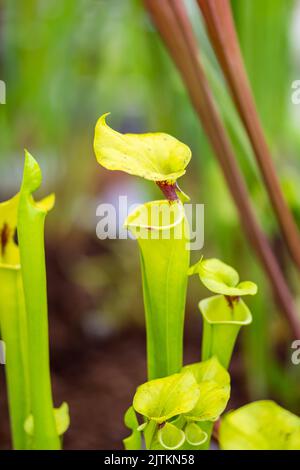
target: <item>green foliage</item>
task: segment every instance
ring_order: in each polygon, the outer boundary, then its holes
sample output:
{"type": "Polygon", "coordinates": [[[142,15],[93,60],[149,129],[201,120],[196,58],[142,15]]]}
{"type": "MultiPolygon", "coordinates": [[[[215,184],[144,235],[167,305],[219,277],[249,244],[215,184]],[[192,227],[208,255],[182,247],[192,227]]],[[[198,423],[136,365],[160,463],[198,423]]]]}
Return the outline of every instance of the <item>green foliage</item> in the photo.
{"type": "MultiPolygon", "coordinates": [[[[27,141],[41,149],[45,165],[49,166],[56,184],[61,183],[60,201],[67,209],[63,217],[56,218],[56,225],[69,218],[71,204],[79,200],[85,180],[87,189],[92,188],[87,158],[83,164],[90,132],[100,103],[104,110],[114,105],[117,122],[128,129],[133,125],[142,131],[148,124],[176,133],[189,142],[198,158],[194,160],[189,189],[210,208],[210,219],[206,223],[206,248],[237,263],[257,280],[264,295],[251,300],[251,308],[255,314],[253,324],[248,334],[244,359],[251,397],[263,396],[271,387],[282,400],[297,406],[299,394],[291,379],[299,380],[295,368],[280,364],[272,351],[277,340],[283,341],[284,329],[278,317],[272,331],[279,331],[278,336],[270,335],[269,311],[277,310],[264,285],[265,281],[241,233],[234,209],[204,136],[197,126],[187,97],[177,75],[142,9],[142,2],[129,0],[104,2],[63,0],[59,2],[39,2],[35,0],[28,3],[6,1],[3,10],[3,45],[1,57],[6,80],[10,87],[10,98],[1,110],[1,172],[7,165],[14,164],[14,151],[27,141]],[[78,96],[85,96],[78,110],[78,96]],[[62,177],[67,164],[68,178],[62,177]],[[66,68],[66,56],[72,58],[66,68]]],[[[268,138],[277,155],[286,157],[277,159],[288,201],[299,217],[299,198],[297,194],[298,155],[299,131],[290,102],[290,85],[292,78],[288,40],[293,0],[253,0],[246,2],[232,0],[237,27],[247,68],[268,138]]],[[[24,420],[31,412],[29,405],[27,322],[19,249],[13,241],[19,204],[17,200],[4,214],[4,202],[0,207],[0,230],[4,237],[8,234],[6,249],[0,252],[0,312],[1,334],[7,344],[7,362],[6,371],[14,447],[25,448],[27,437],[22,431],[24,420]],[[4,224],[14,212],[16,220],[8,223],[10,231],[3,231],[4,224]]],[[[207,47],[195,2],[188,2],[196,32],[201,34],[201,47],[205,56],[205,68],[215,91],[217,101],[230,132],[262,223],[277,246],[277,232],[260,182],[255,173],[249,143],[226,90],[219,70],[211,59],[211,51],[207,47]]],[[[203,353],[205,359],[215,352],[221,361],[228,344],[235,342],[240,320],[244,324],[251,322],[251,314],[241,300],[229,309],[227,300],[211,298],[201,302],[205,333],[214,339],[203,353]]],[[[163,331],[172,321],[163,322],[162,309],[158,321],[155,311],[160,299],[158,295],[151,311],[150,344],[155,342],[155,327],[161,322],[163,331]]],[[[166,349],[159,356],[159,344],[155,343],[156,355],[148,347],[148,358],[162,362],[166,349]]],[[[150,290],[144,282],[144,289],[150,311],[150,290]]],[[[14,184],[5,177],[3,183],[9,191],[14,184]]],[[[292,280],[293,273],[285,266],[286,276],[292,280]]],[[[173,324],[180,332],[181,321],[173,324]]],[[[159,369],[169,369],[168,365],[160,364],[159,369]]],[[[180,364],[180,351],[174,364],[180,364]]],[[[170,351],[172,334],[168,333],[170,351]]],[[[294,287],[296,292],[298,281],[295,277],[294,287]]],[[[123,286],[128,300],[128,287],[123,286]]],[[[223,363],[228,362],[228,351],[223,363]]]]}
{"type": "Polygon", "coordinates": [[[172,450],[177,449],[182,446],[186,438],[185,433],[174,425],[170,423],[165,423],[163,427],[158,430],[158,440],[161,445],[163,449],[172,450]]]}
{"type": "Polygon", "coordinates": [[[190,371],[185,372],[172,375],[164,378],[152,380],[142,385],[138,388],[133,400],[133,406],[136,411],[147,418],[160,424],[175,416],[182,414],[186,414],[194,408],[200,396],[200,391],[194,376],[190,371]]]}
{"type": "Polygon", "coordinates": [[[41,185],[41,173],[38,164],[30,154],[26,151],[22,186],[19,194],[0,205],[1,252],[0,267],[1,288],[0,295],[0,318],[1,336],[6,344],[7,359],[6,368],[10,412],[14,449],[59,449],[61,445],[55,422],[55,414],[59,421],[59,431],[66,428],[68,423],[68,409],[64,404],[58,413],[53,410],[49,365],[46,280],[44,245],[44,221],[47,213],[53,206],[55,197],[51,195],[39,202],[34,201],[32,193],[41,185]],[[35,423],[29,439],[24,427],[27,421],[27,431],[31,420],[35,423]],[[15,237],[17,232],[18,238],[18,246],[15,237]]]}
{"type": "Polygon", "coordinates": [[[188,164],[191,158],[191,152],[188,146],[187,146],[168,134],[160,133],[136,134],[122,134],[110,128],[106,123],[105,119],[108,114],[104,114],[97,122],[95,131],[94,148],[97,159],[101,165],[110,170],[118,170],[154,181],[174,181],[185,173],[185,168],[188,164]]]}
{"type": "MultiPolygon", "coordinates": [[[[62,226],[68,227],[85,188],[89,197],[94,187],[94,161],[86,156],[91,130],[101,107],[101,113],[112,108],[115,124],[128,132],[149,129],[162,129],[190,144],[195,157],[186,183],[192,195],[209,207],[210,217],[206,219],[206,250],[230,261],[258,282],[264,295],[251,299],[251,308],[255,314],[252,326],[243,339],[244,362],[246,369],[248,391],[256,400],[272,389],[286,406],[298,407],[299,393],[292,380],[293,368],[279,362],[274,342],[281,340],[285,330],[268,289],[267,282],[241,232],[236,213],[205,137],[197,123],[186,93],[175,69],[164,49],[157,33],[151,25],[140,0],[115,0],[96,2],[92,0],[63,0],[59,2],[34,0],[30,2],[3,1],[2,27],[3,43],[1,55],[5,81],[9,84],[9,99],[0,114],[1,127],[0,156],[1,187],[4,194],[12,193],[18,183],[8,176],[18,167],[17,150],[27,142],[42,158],[43,167],[48,170],[46,184],[59,193],[60,210],[53,213],[47,222],[48,228],[55,227],[54,237],[62,226]],[[280,338],[270,334],[271,323],[280,334],[280,338]],[[274,312],[275,326],[270,320],[270,312],[274,312]],[[84,97],[78,107],[79,96],[84,97]]],[[[290,105],[291,82],[296,76],[297,54],[293,54],[290,30],[295,0],[231,0],[235,10],[235,18],[243,53],[258,107],[270,142],[278,157],[276,162],[287,185],[293,180],[297,189],[299,142],[298,122],[294,115],[295,107],[290,105]]],[[[228,126],[261,221],[276,246],[279,256],[277,232],[260,180],[254,175],[252,154],[219,69],[208,45],[195,0],[186,4],[205,59],[205,69],[209,76],[217,102],[228,126]]],[[[134,291],[131,296],[126,277],[114,275],[114,286],[125,292],[127,309],[110,301],[110,309],[117,319],[126,322],[139,314],[134,291]]],[[[112,269],[119,272],[109,253],[98,265],[99,275],[104,276],[112,269]]],[[[123,263],[135,270],[135,258],[125,249],[122,253],[123,263]]],[[[286,265],[286,276],[292,281],[295,292],[299,292],[297,279],[286,265]]],[[[299,198],[294,198],[295,214],[300,222],[299,198]]],[[[100,192],[104,185],[96,180],[97,187],[100,192]]]]}
{"type": "Polygon", "coordinates": [[[124,422],[127,428],[128,428],[133,432],[128,437],[123,440],[123,443],[126,450],[137,450],[141,449],[142,442],[141,438],[141,434],[139,429],[139,425],[135,411],[133,407],[134,406],[130,406],[126,412],[124,418],[124,422]]]}
{"type": "MultiPolygon", "coordinates": [[[[173,192],[171,200],[150,202],[140,206],[127,217],[125,225],[137,239],[140,248],[147,333],[148,373],[150,380],[138,387],[131,406],[125,416],[125,423],[132,432],[124,441],[125,449],[141,449],[143,436],[146,449],[203,449],[208,447],[214,423],[225,409],[230,395],[230,378],[227,370],[240,327],[251,323],[253,316],[241,297],[258,293],[256,284],[250,281],[240,282],[239,275],[235,269],[217,259],[201,260],[188,270],[189,253],[187,249],[187,225],[182,203],[173,192]],[[209,290],[218,295],[200,301],[199,306],[204,322],[202,348],[202,363],[192,364],[181,369],[182,355],[182,337],[187,275],[196,273],[209,290]],[[139,424],[135,411],[143,417],[143,423],[139,424]]],[[[181,154],[185,147],[180,147],[179,158],[172,158],[173,152],[178,153],[177,140],[163,134],[125,135],[115,132],[106,125],[104,114],[97,123],[94,143],[96,156],[100,164],[111,170],[120,170],[158,182],[165,195],[169,194],[160,184],[173,185],[184,172],[190,156],[181,154]]]]}
{"type": "MultiPolygon", "coordinates": [[[[63,403],[59,408],[54,408],[54,417],[55,421],[56,429],[58,436],[62,436],[68,429],[70,424],[69,409],[67,403],[63,403]]],[[[35,432],[34,427],[34,419],[32,414],[30,414],[25,421],[24,426],[25,431],[29,436],[34,437],[35,432]]]]}
{"type": "Polygon", "coordinates": [[[247,295],[255,295],[257,292],[257,285],[250,281],[239,282],[239,275],[235,269],[228,265],[217,259],[212,259],[202,260],[202,259],[189,269],[189,274],[198,274],[201,281],[209,290],[215,293],[223,294],[204,299],[199,302],[199,308],[203,318],[202,361],[216,355],[221,363],[226,369],[229,365],[232,353],[239,331],[242,325],[250,324],[252,320],[252,316],[250,311],[247,306],[240,297],[247,295]]]}
{"type": "Polygon", "coordinates": [[[212,292],[229,296],[234,296],[255,295],[257,292],[257,285],[250,281],[239,282],[239,275],[235,269],[219,260],[214,258],[210,259],[202,259],[189,269],[189,274],[199,274],[200,281],[212,292]]]}
{"type": "Polygon", "coordinates": [[[198,385],[198,389],[200,392],[200,396],[195,406],[186,416],[187,419],[193,421],[215,421],[219,416],[225,408],[229,398],[230,391],[230,387],[220,387],[216,382],[213,381],[209,382],[205,382],[198,385]]]}
{"type": "Polygon", "coordinates": [[[188,233],[188,228],[183,206],[180,201],[171,204],[167,201],[155,201],[139,207],[133,213],[129,215],[125,223],[128,228],[136,237],[139,245],[143,285],[143,290],[147,332],[147,353],[148,375],[149,379],[166,376],[180,371],[182,364],[183,333],[185,302],[187,283],[187,272],[189,264],[188,233]]]}
{"type": "Polygon", "coordinates": [[[187,443],[191,445],[193,447],[197,447],[204,443],[207,439],[207,433],[206,433],[195,423],[191,422],[186,425],[185,430],[185,435],[187,443]]]}
{"type": "Polygon", "coordinates": [[[183,370],[192,372],[198,384],[198,388],[200,392],[200,396],[195,406],[186,416],[187,420],[198,421],[215,421],[224,410],[228,401],[230,394],[230,377],[228,373],[220,364],[216,357],[210,357],[212,358],[204,362],[189,365],[184,367],[183,370]]]}
{"type": "Polygon", "coordinates": [[[203,299],[199,303],[199,308],[206,322],[210,323],[212,325],[226,324],[231,325],[236,325],[241,326],[250,324],[252,320],[252,316],[249,309],[243,300],[241,299],[232,302],[224,296],[218,295],[203,299]]]}
{"type": "Polygon", "coordinates": [[[246,304],[240,299],[231,302],[223,296],[218,295],[204,299],[199,302],[199,308],[203,318],[202,360],[207,359],[213,355],[217,356],[223,366],[227,368],[229,365],[233,349],[241,326],[250,324],[252,320],[252,316],[246,304]]]}
{"type": "Polygon", "coordinates": [[[272,401],[257,401],[244,406],[239,409],[226,414],[221,423],[219,435],[219,440],[221,448],[225,450],[300,450],[300,418],[281,407],[272,401]]]}
{"type": "Polygon", "coordinates": [[[292,0],[283,1],[279,0],[253,0],[249,2],[241,2],[237,0],[233,0],[232,4],[235,16],[236,24],[243,55],[251,84],[256,100],[257,106],[265,128],[272,142],[281,145],[286,136],[286,129],[291,123],[291,116],[288,104],[289,100],[289,85],[292,80],[291,56],[288,52],[290,45],[290,38],[289,33],[293,8],[296,3],[292,0]],[[274,97],[276,97],[276,112],[274,112],[274,97]],[[268,94],[265,93],[266,84],[268,84],[268,94]]]}
{"type": "MultiPolygon", "coordinates": [[[[138,387],[133,400],[133,407],[146,421],[146,425],[139,426],[134,432],[140,430],[144,432],[145,442],[148,449],[162,449],[194,448],[198,448],[208,439],[208,435],[199,424],[200,420],[205,425],[209,422],[215,421],[225,409],[230,395],[230,378],[228,373],[219,363],[217,359],[214,357],[205,362],[192,364],[184,367],[180,373],[147,382],[138,387]]],[[[130,427],[138,422],[131,421],[130,427]]]]}
{"type": "Polygon", "coordinates": [[[28,363],[27,355],[26,314],[24,302],[24,296],[20,262],[19,250],[14,240],[14,236],[16,229],[18,216],[19,194],[11,199],[0,204],[0,230],[1,234],[0,267],[0,318],[1,338],[5,341],[6,347],[6,375],[12,434],[13,446],[17,449],[23,449],[27,447],[27,437],[23,429],[24,422],[29,412],[28,363]]]}
{"type": "Polygon", "coordinates": [[[46,214],[52,208],[55,198],[50,196],[37,204],[34,200],[32,194],[41,185],[41,172],[37,163],[30,154],[26,151],[23,179],[20,194],[20,199],[18,211],[18,237],[20,249],[20,257],[24,289],[25,303],[27,314],[28,350],[30,393],[30,404],[34,421],[34,433],[32,445],[37,449],[52,448],[57,449],[61,447],[55,424],[51,391],[49,364],[48,335],[47,305],[46,279],[44,245],[44,223],[46,214]]]}
{"type": "MultiPolygon", "coordinates": [[[[127,217],[125,225],[134,235],[139,243],[147,330],[147,350],[148,378],[153,379],[179,372],[182,366],[182,350],[184,315],[187,281],[187,273],[189,262],[188,228],[183,205],[178,198],[177,192],[173,193],[175,201],[155,201],[140,206],[127,217]]],[[[156,182],[169,189],[176,183],[176,179],[185,173],[185,169],[191,157],[190,149],[173,137],[162,133],[148,134],[120,134],[107,126],[104,114],[98,121],[95,131],[94,148],[98,162],[108,169],[124,171],[156,182]]]]}
{"type": "Polygon", "coordinates": [[[230,383],[230,378],[229,374],[220,364],[216,357],[211,357],[210,359],[204,362],[195,363],[183,367],[183,371],[187,370],[193,373],[194,377],[195,377],[198,384],[208,381],[212,381],[218,384],[219,386],[224,387],[228,386],[230,383]]]}

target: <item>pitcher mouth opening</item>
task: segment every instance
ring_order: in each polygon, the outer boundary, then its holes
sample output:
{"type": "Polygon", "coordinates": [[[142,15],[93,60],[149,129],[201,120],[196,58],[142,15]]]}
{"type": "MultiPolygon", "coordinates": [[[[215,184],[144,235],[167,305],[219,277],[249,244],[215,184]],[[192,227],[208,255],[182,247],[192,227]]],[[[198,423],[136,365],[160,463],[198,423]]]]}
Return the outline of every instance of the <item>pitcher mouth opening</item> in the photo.
{"type": "Polygon", "coordinates": [[[226,299],[223,295],[216,295],[200,301],[198,305],[199,309],[205,320],[209,323],[218,325],[222,324],[235,325],[246,325],[252,323],[252,316],[249,309],[242,299],[238,299],[240,300],[234,304],[233,308],[230,307],[226,299]]]}
{"type": "Polygon", "coordinates": [[[158,200],[139,205],[131,214],[129,214],[124,223],[125,228],[134,230],[139,229],[151,230],[160,232],[165,230],[169,230],[181,224],[184,218],[184,208],[182,203],[178,200],[171,201],[163,200],[158,200]]]}

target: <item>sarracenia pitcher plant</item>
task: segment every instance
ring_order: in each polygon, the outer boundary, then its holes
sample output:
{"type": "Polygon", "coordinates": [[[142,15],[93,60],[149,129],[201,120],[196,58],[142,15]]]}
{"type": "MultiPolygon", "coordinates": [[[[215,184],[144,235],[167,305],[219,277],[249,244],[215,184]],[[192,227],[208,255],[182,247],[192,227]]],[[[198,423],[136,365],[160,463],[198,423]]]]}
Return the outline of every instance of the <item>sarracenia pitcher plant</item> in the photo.
{"type": "Polygon", "coordinates": [[[181,202],[156,201],[139,206],[126,220],[125,224],[135,236],[139,244],[142,274],[144,301],[146,317],[148,369],[148,378],[152,379],[165,376],[179,371],[182,365],[182,355],[185,301],[187,282],[187,273],[189,262],[188,240],[187,235],[188,231],[184,208],[181,202]]]}
{"type": "Polygon", "coordinates": [[[185,168],[191,157],[188,147],[170,136],[162,133],[137,135],[131,134],[123,135],[107,127],[104,114],[99,120],[96,126],[94,146],[96,155],[100,164],[111,170],[120,170],[157,182],[167,200],[154,201],[140,206],[126,218],[125,225],[137,239],[139,245],[143,284],[144,305],[146,317],[148,382],[139,387],[133,401],[133,406],[129,408],[125,416],[125,423],[133,432],[124,442],[126,449],[140,449],[143,444],[148,449],[201,449],[208,448],[213,422],[223,411],[229,398],[229,375],[216,358],[206,357],[207,361],[182,368],[184,315],[189,264],[188,224],[186,218],[183,203],[188,197],[180,191],[176,180],[185,173],[185,168]],[[139,424],[136,413],[142,416],[143,422],[139,424]]]}
{"type": "Polygon", "coordinates": [[[183,205],[179,197],[186,198],[179,189],[176,180],[185,173],[185,169],[191,157],[190,149],[172,136],[162,133],[136,134],[120,134],[109,127],[106,123],[104,114],[98,121],[95,132],[94,148],[99,164],[111,170],[119,170],[154,181],[161,189],[167,199],[148,203],[138,207],[125,221],[125,225],[137,239],[139,245],[143,284],[144,305],[146,317],[148,379],[155,379],[179,372],[182,366],[182,353],[184,318],[187,281],[187,272],[189,264],[188,226],[183,205]]]}
{"type": "Polygon", "coordinates": [[[239,282],[239,276],[236,270],[230,266],[217,259],[202,259],[189,269],[189,275],[198,274],[201,281],[209,290],[217,295],[204,299],[199,302],[199,308],[203,318],[202,359],[203,361],[215,355],[224,367],[228,368],[236,340],[241,326],[252,323],[252,316],[249,309],[241,297],[248,295],[255,295],[257,292],[257,285],[250,281],[239,282]]]}
{"type": "Polygon", "coordinates": [[[140,252],[146,320],[148,377],[149,381],[138,388],[132,404],[125,416],[125,424],[132,430],[132,434],[123,441],[126,449],[140,449],[144,444],[147,449],[202,449],[209,445],[212,423],[224,410],[230,395],[229,376],[216,359],[182,368],[184,315],[189,262],[188,225],[185,214],[183,202],[188,197],[180,191],[176,179],[184,174],[191,155],[187,146],[168,135],[162,134],[123,135],[109,128],[103,115],[97,123],[94,143],[95,151],[99,163],[111,170],[121,170],[157,182],[167,200],[154,201],[140,206],[126,218],[125,225],[138,241],[140,252]],[[139,424],[136,413],[142,416],[143,422],[139,424]]]}
{"type": "MultiPolygon", "coordinates": [[[[107,126],[104,114],[96,125],[94,148],[99,163],[110,170],[119,170],[154,181],[161,189],[166,199],[147,203],[139,206],[126,218],[125,225],[138,241],[142,271],[144,304],[146,317],[148,381],[137,388],[132,404],[125,414],[125,424],[132,432],[123,442],[126,450],[203,450],[209,448],[214,422],[219,419],[226,407],[230,396],[230,378],[227,372],[235,343],[241,326],[251,323],[252,318],[250,310],[242,299],[246,295],[255,295],[258,287],[251,281],[240,282],[238,272],[218,259],[202,259],[189,269],[189,232],[183,202],[188,198],[180,191],[176,179],[184,174],[191,155],[187,146],[167,134],[120,134],[107,126]],[[199,306],[203,319],[202,361],[182,367],[182,349],[187,276],[197,273],[201,281],[215,295],[199,302],[199,306]]],[[[272,402],[257,402],[227,414],[221,422],[219,438],[221,449],[248,449],[261,448],[300,449],[300,419],[272,402]]]]}
{"type": "Polygon", "coordinates": [[[226,450],[300,450],[300,418],[292,413],[279,406],[275,402],[268,400],[264,400],[251,403],[231,412],[227,413],[221,421],[219,432],[219,441],[221,449],[226,450]]]}
{"type": "Polygon", "coordinates": [[[141,449],[143,435],[145,445],[148,450],[198,450],[203,449],[209,439],[208,426],[217,420],[226,407],[230,394],[230,378],[228,373],[220,364],[217,358],[213,357],[207,361],[186,366],[180,372],[161,379],[152,380],[138,387],[133,400],[133,405],[126,413],[125,422],[132,431],[131,435],[123,441],[127,450],[141,449]],[[139,425],[136,413],[142,416],[143,422],[139,425]]]}
{"type": "Polygon", "coordinates": [[[53,409],[49,364],[46,276],[44,246],[44,223],[46,215],[54,204],[54,195],[49,196],[41,201],[35,202],[32,193],[39,188],[41,183],[41,172],[37,163],[30,154],[26,151],[22,185],[19,193],[11,199],[0,204],[0,322],[1,338],[6,344],[6,374],[13,445],[15,449],[61,449],[61,435],[67,430],[69,422],[68,408],[65,403],[58,410],[53,409]]]}

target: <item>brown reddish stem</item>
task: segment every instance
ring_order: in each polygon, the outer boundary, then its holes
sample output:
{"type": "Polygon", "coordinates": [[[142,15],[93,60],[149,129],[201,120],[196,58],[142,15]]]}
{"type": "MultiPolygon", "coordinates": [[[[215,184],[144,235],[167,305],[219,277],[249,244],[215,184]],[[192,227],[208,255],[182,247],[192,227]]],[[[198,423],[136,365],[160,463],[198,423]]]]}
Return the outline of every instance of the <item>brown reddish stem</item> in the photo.
{"type": "Polygon", "coordinates": [[[194,34],[182,0],[144,0],[147,8],[180,73],[189,93],[190,98],[217,157],[225,178],[238,211],[245,233],[256,252],[259,259],[267,275],[273,290],[274,295],[283,311],[295,337],[300,337],[300,325],[292,296],[267,239],[261,229],[253,212],[245,182],[236,162],[234,152],[216,106],[200,60],[199,52],[194,34]]]}
{"type": "Polygon", "coordinates": [[[248,135],[272,205],[288,249],[292,259],[300,270],[300,238],[298,228],[283,196],[270,151],[266,141],[249,82],[246,72],[237,36],[229,0],[196,0],[202,12],[210,39],[225,76],[237,108],[248,135]]]}
{"type": "Polygon", "coordinates": [[[221,421],[219,418],[214,424],[213,427],[212,436],[214,440],[218,442],[219,440],[219,433],[221,421]]]}
{"type": "Polygon", "coordinates": [[[178,196],[176,191],[177,187],[176,183],[170,183],[167,181],[159,181],[155,183],[157,184],[157,185],[160,189],[168,201],[173,201],[178,200],[178,196]]]}

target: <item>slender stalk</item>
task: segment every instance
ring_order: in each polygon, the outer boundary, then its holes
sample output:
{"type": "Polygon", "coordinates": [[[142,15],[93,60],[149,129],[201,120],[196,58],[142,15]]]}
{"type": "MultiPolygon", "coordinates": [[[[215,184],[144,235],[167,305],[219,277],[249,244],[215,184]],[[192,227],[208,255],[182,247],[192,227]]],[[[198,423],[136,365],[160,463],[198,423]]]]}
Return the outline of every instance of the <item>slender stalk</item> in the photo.
{"type": "Polygon", "coordinates": [[[217,295],[202,300],[198,305],[203,317],[202,362],[214,356],[216,356],[223,367],[228,369],[238,334],[242,326],[251,323],[252,319],[251,313],[245,303],[240,299],[234,301],[232,305],[229,305],[225,297],[221,295],[217,295]]]}
{"type": "Polygon", "coordinates": [[[196,0],[202,12],[210,39],[219,60],[237,108],[247,132],[271,202],[290,254],[296,265],[300,268],[300,238],[298,229],[282,193],[280,185],[268,146],[256,108],[254,99],[246,72],[235,28],[229,0],[196,0]]]}
{"type": "Polygon", "coordinates": [[[33,448],[39,450],[61,449],[61,445],[55,423],[51,387],[49,360],[48,325],[46,279],[44,244],[44,224],[47,208],[51,201],[47,201],[43,204],[34,202],[32,192],[40,186],[41,178],[40,169],[31,155],[26,152],[23,180],[20,195],[20,200],[18,214],[18,234],[26,310],[27,312],[29,369],[31,410],[34,424],[33,441],[33,448]]]}
{"type": "Polygon", "coordinates": [[[260,227],[254,214],[244,179],[236,162],[233,149],[217,109],[206,77],[200,60],[197,45],[183,2],[175,0],[160,2],[153,0],[144,0],[146,6],[180,73],[190,95],[191,100],[217,157],[237,208],[243,228],[259,259],[267,275],[272,287],[273,293],[286,317],[295,337],[300,337],[300,324],[292,296],[276,259],[265,236],[260,227]]]}
{"type": "Polygon", "coordinates": [[[13,446],[14,450],[25,450],[29,448],[29,439],[24,429],[24,423],[30,412],[30,407],[28,381],[28,368],[26,322],[26,314],[24,306],[23,292],[20,268],[6,267],[0,267],[0,274],[1,295],[0,300],[0,317],[1,337],[5,341],[6,349],[6,362],[5,369],[7,382],[9,409],[13,446]]]}
{"type": "Polygon", "coordinates": [[[5,369],[7,385],[9,410],[13,448],[19,450],[29,449],[29,440],[24,428],[24,422],[30,412],[30,403],[28,379],[27,331],[25,306],[18,247],[15,242],[14,235],[17,225],[17,216],[19,200],[19,195],[15,195],[12,199],[0,203],[0,320],[1,338],[5,341],[6,351],[6,360],[5,369]]]}
{"type": "Polygon", "coordinates": [[[144,433],[145,442],[146,448],[147,450],[151,450],[155,434],[157,430],[157,425],[154,421],[150,421],[148,424],[144,433]]]}
{"type": "Polygon", "coordinates": [[[170,202],[165,200],[152,202],[141,206],[127,218],[126,225],[136,237],[139,245],[143,285],[143,291],[146,320],[147,342],[147,354],[148,376],[149,380],[164,377],[179,372],[182,366],[184,317],[187,282],[187,273],[189,265],[189,254],[187,230],[187,223],[182,202],[170,202]],[[157,220],[153,224],[153,219],[157,220]]]}

